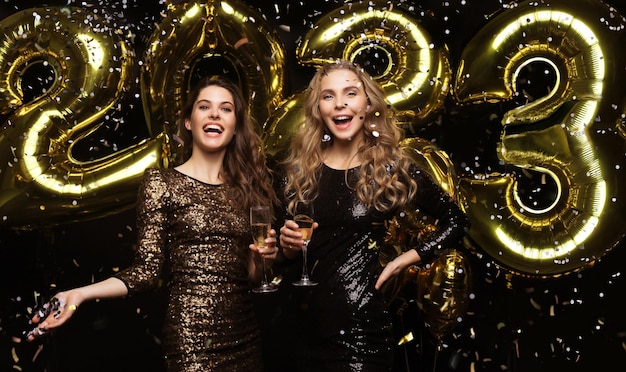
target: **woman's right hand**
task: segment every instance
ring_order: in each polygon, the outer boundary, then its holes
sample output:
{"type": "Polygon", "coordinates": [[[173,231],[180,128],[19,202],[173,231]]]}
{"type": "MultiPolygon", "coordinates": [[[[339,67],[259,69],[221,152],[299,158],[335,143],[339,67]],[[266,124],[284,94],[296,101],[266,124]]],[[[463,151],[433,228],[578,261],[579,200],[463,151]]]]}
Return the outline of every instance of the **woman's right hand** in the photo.
{"type": "MultiPolygon", "coordinates": [[[[304,244],[304,240],[302,238],[302,234],[297,230],[299,226],[295,221],[291,220],[286,220],[284,224],[280,229],[280,234],[279,241],[280,245],[283,249],[283,254],[289,258],[294,258],[300,250],[301,251],[304,244]]],[[[313,230],[314,230],[320,225],[316,222],[314,222],[312,226],[313,230]]]]}
{"type": "Polygon", "coordinates": [[[64,324],[74,313],[82,302],[78,291],[74,290],[57,293],[51,300],[39,308],[35,313],[30,322],[36,326],[26,334],[26,340],[32,341],[51,332],[64,324]]]}

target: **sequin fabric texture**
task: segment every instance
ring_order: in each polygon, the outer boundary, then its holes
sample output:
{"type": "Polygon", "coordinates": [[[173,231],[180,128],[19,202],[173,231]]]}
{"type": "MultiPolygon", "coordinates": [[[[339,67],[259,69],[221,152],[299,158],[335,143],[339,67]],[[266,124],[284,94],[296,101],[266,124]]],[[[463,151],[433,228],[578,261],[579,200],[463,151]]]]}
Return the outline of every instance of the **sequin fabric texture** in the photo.
{"type": "MultiPolygon", "coordinates": [[[[392,330],[392,322],[384,295],[374,287],[382,268],[379,259],[379,249],[384,242],[386,232],[385,221],[390,219],[396,212],[382,213],[369,211],[364,204],[359,201],[353,188],[359,169],[337,170],[324,166],[319,183],[321,192],[315,203],[315,219],[320,225],[314,232],[309,247],[310,276],[320,284],[309,289],[291,288],[296,300],[291,309],[297,314],[291,318],[295,325],[294,342],[300,350],[299,371],[388,371],[392,370],[394,341],[392,330]]],[[[436,249],[454,247],[462,238],[468,221],[458,206],[425,174],[413,166],[410,173],[418,184],[418,193],[410,206],[439,220],[437,231],[414,247],[426,263],[433,259],[436,249]]],[[[294,269],[295,274],[299,275],[300,269],[294,269]]]]}
{"type": "Polygon", "coordinates": [[[262,371],[262,361],[259,326],[256,319],[248,281],[247,268],[249,251],[248,246],[251,242],[248,212],[232,208],[226,196],[227,186],[206,184],[172,169],[146,169],[139,191],[137,206],[138,251],[133,265],[116,276],[128,286],[130,295],[154,287],[160,278],[164,278],[168,292],[167,308],[163,331],[163,349],[168,371],[262,371]]]}

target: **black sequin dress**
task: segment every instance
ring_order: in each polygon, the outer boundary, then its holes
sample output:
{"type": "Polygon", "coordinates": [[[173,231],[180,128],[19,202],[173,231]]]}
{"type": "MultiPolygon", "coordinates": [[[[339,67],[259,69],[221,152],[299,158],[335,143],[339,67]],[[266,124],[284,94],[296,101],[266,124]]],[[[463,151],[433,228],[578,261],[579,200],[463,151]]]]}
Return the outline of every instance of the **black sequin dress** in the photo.
{"type": "MultiPolygon", "coordinates": [[[[383,244],[386,234],[385,221],[392,218],[396,211],[382,213],[369,211],[363,203],[358,200],[355,190],[346,186],[346,181],[354,186],[359,169],[335,170],[324,165],[319,182],[320,192],[314,204],[315,220],[320,224],[313,234],[309,247],[310,278],[320,283],[315,287],[304,289],[300,287],[290,288],[292,303],[289,307],[295,314],[287,331],[295,334],[293,341],[298,350],[298,371],[390,371],[393,365],[394,343],[391,318],[385,298],[374,286],[382,268],[379,258],[379,249],[383,244]]],[[[437,230],[415,248],[425,262],[433,260],[436,249],[454,247],[461,240],[469,223],[460,208],[425,174],[414,167],[409,174],[418,182],[418,194],[411,204],[425,213],[439,220],[437,230]]],[[[289,280],[297,278],[301,270],[297,268],[289,280]]]]}
{"type": "Polygon", "coordinates": [[[226,196],[226,185],[212,185],[201,182],[172,169],[146,169],[139,191],[137,205],[138,251],[133,266],[115,275],[126,284],[131,294],[154,287],[160,278],[165,279],[168,292],[167,308],[163,332],[163,349],[168,371],[247,371],[263,371],[259,325],[256,318],[248,281],[248,246],[251,242],[248,212],[232,208],[226,196]]]}

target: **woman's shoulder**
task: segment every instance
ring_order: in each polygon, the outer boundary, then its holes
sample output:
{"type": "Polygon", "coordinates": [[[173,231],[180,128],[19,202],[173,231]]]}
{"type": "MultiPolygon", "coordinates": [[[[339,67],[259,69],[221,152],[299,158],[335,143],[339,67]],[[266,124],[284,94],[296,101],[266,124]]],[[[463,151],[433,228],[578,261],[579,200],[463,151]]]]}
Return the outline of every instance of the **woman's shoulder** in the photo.
{"type": "Polygon", "coordinates": [[[180,173],[173,169],[169,168],[145,168],[142,182],[145,187],[149,185],[155,186],[158,185],[165,185],[170,184],[175,181],[175,180],[180,173]]]}
{"type": "Polygon", "coordinates": [[[163,168],[149,167],[151,168],[146,168],[144,171],[144,178],[149,178],[170,177],[178,173],[180,173],[171,168],[163,168]]]}

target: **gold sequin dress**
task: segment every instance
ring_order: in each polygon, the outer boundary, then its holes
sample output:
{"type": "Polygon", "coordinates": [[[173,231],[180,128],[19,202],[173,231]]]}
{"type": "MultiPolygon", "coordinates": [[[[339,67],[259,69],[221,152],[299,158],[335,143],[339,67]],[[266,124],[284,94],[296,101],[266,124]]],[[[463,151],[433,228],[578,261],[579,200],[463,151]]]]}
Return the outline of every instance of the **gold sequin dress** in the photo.
{"type": "Polygon", "coordinates": [[[168,371],[262,371],[260,329],[256,317],[247,274],[248,246],[251,242],[248,212],[232,208],[226,197],[227,186],[207,184],[187,176],[173,169],[147,169],[139,189],[137,204],[138,251],[133,265],[115,276],[127,285],[130,295],[154,287],[160,277],[165,280],[168,291],[168,300],[163,332],[163,349],[168,371]]]}

